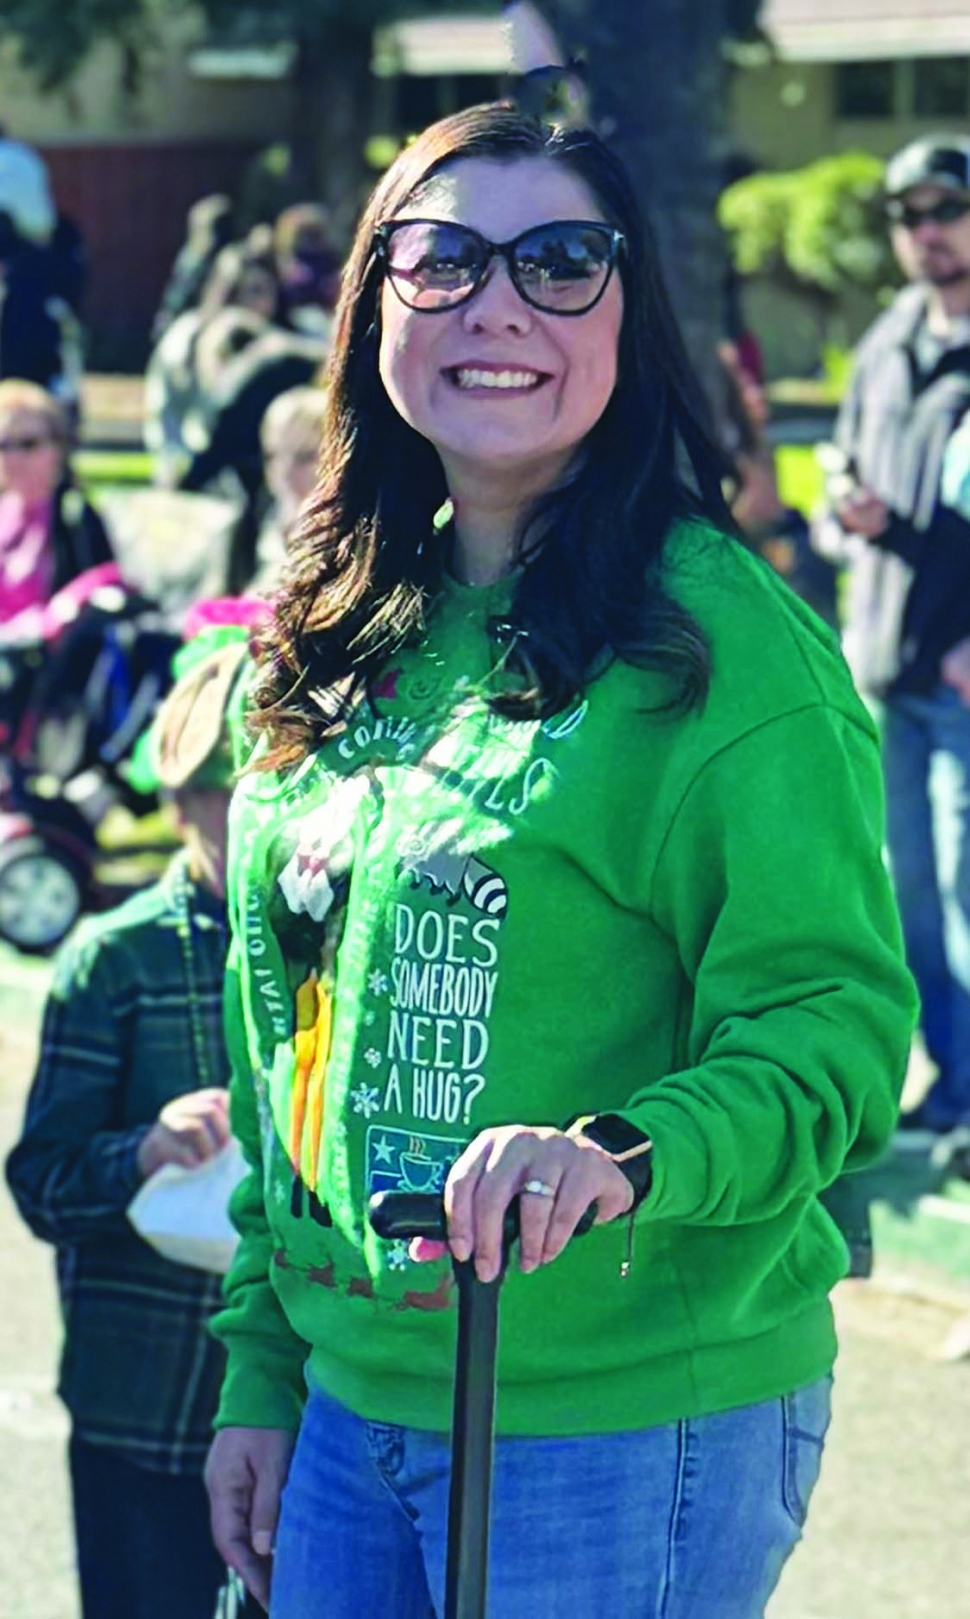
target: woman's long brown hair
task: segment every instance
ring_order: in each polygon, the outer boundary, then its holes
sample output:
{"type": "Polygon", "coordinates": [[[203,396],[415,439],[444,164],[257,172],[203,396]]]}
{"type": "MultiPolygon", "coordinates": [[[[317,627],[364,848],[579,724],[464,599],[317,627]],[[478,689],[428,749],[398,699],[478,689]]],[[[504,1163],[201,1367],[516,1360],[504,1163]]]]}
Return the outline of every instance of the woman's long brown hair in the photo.
{"type": "Polygon", "coordinates": [[[286,768],[339,731],[393,653],[423,636],[428,608],[441,583],[444,541],[432,521],[448,496],[441,464],[434,448],[397,414],[378,373],[381,267],[374,251],[375,227],[398,213],[439,170],[463,158],[486,158],[502,163],[538,156],[566,166],[582,180],[625,240],[620,262],[624,298],[617,385],[606,409],[586,439],[571,479],[535,504],[520,535],[520,553],[527,559],[502,631],[510,688],[491,699],[493,708],[513,718],[544,716],[563,709],[615,657],[666,675],[671,709],[686,710],[703,700],[710,674],[708,649],[698,625],[664,589],[661,565],[665,538],[674,519],[696,513],[731,529],[721,491],[722,459],[707,430],[705,406],[669,307],[654,244],[641,219],[625,170],[599,138],[589,130],[553,130],[506,104],[474,107],[436,123],[400,154],[375,191],[357,230],[338,305],[318,482],[291,556],[252,692],[251,727],[268,739],[260,761],[262,768],[286,768]]]}

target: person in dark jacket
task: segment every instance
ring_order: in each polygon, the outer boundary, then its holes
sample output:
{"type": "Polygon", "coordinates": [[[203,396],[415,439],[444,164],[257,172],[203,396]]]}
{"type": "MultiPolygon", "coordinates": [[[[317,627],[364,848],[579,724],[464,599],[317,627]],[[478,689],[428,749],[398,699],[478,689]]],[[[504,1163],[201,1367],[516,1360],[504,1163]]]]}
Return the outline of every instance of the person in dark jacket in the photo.
{"type": "Polygon", "coordinates": [[[223,1372],[224,1352],[206,1329],[222,1293],[219,1276],[164,1257],[137,1234],[125,1212],[141,1184],[166,1165],[198,1167],[228,1142],[228,1063],[220,1019],[227,943],[224,891],[226,820],[233,769],[224,719],[246,642],[207,647],[200,637],[200,654],[187,646],[180,678],[159,711],[152,733],[155,776],[174,795],[184,846],[160,881],[104,915],[84,921],[58,957],[21,1136],[6,1162],[13,1201],[35,1236],[54,1246],[65,1334],[58,1389],[71,1417],[69,1456],[83,1619],[212,1619],[225,1570],[211,1539],[202,1470],[223,1372]]]}
{"type": "Polygon", "coordinates": [[[946,136],[912,142],[888,163],[887,208],[895,252],[909,284],[862,339],[838,422],[827,512],[818,525],[815,542],[825,554],[849,563],[844,648],[860,689],[881,708],[888,807],[888,843],[911,967],[921,992],[924,1039],[939,1076],[918,1108],[903,1116],[902,1126],[940,1134],[970,1120],[970,619],[970,505],[959,495],[970,483],[965,421],[970,411],[970,139],[946,136]],[[966,453],[967,467],[954,465],[966,453]]]}
{"type": "Polygon", "coordinates": [[[0,208],[0,379],[18,378],[32,381],[53,393],[75,418],[79,408],[80,379],[83,367],[80,327],[76,315],[63,294],[58,258],[50,247],[38,245],[22,237],[9,213],[0,208]]]}
{"type": "Polygon", "coordinates": [[[837,625],[836,568],[812,547],[809,523],[801,511],[786,504],[780,493],[775,453],[767,432],[769,410],[765,392],[756,374],[750,369],[737,342],[723,340],[716,349],[724,385],[719,438],[732,466],[731,513],[749,549],[763,558],[822,619],[833,628],[837,625]]]}
{"type": "Polygon", "coordinates": [[[163,292],[152,328],[152,343],[157,344],[173,321],[186,311],[197,305],[216,257],[222,248],[232,241],[235,233],[235,224],[231,198],[221,193],[215,193],[198,199],[189,210],[186,222],[186,237],[179,250],[163,292]]]}

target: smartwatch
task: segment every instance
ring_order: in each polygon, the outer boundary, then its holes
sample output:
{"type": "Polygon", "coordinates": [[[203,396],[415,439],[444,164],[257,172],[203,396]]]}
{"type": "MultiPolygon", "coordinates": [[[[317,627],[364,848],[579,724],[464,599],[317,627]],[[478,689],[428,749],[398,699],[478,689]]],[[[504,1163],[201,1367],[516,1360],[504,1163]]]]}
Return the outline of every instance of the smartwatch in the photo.
{"type": "Polygon", "coordinates": [[[607,1112],[597,1114],[579,1115],[572,1119],[566,1127],[566,1134],[584,1136],[606,1153],[629,1180],[634,1194],[632,1209],[636,1208],[646,1196],[652,1184],[652,1159],[653,1143],[647,1136],[622,1115],[607,1112]]]}

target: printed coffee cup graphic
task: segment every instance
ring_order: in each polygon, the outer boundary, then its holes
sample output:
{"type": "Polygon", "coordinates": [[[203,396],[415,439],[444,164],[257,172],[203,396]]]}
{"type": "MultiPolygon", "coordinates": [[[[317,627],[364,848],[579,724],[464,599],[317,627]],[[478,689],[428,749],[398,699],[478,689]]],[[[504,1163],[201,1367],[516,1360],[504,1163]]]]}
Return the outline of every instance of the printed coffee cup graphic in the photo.
{"type": "Polygon", "coordinates": [[[434,1161],[426,1156],[420,1156],[412,1152],[401,1152],[399,1160],[403,1184],[410,1191],[426,1191],[436,1188],[438,1166],[434,1161]]]}

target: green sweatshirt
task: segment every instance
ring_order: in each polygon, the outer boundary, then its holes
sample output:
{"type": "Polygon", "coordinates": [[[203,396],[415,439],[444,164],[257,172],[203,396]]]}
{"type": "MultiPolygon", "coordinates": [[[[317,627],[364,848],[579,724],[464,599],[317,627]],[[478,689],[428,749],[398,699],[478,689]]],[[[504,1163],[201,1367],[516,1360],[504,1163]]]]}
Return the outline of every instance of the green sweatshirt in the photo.
{"type": "Polygon", "coordinates": [[[502,1434],[566,1434],[636,1428],[766,1400],[827,1373],[836,1352],[828,1292],[845,1270],[845,1245],[816,1196],[848,1166],[869,1163],[891,1134],[916,1006],[881,855],[882,801],[877,742],[831,635],[758,561],[723,536],[693,525],[670,537],[667,586],[695,614],[711,643],[714,676],[706,705],[683,718],[651,711],[666,695],[662,678],[616,662],[566,711],[545,722],[506,721],[484,702],[503,675],[484,624],[504,604],[506,587],[444,586],[422,647],[397,656],[353,725],[285,780],[265,773],[245,777],[233,807],[230,901],[236,940],[227,983],[234,1123],[253,1168],[234,1200],[241,1241],[216,1329],[230,1353],[219,1424],[296,1427],[307,1379],[366,1418],[440,1430],[449,1425],[457,1312],[449,1264],[418,1265],[366,1227],[365,1202],[374,1189],[439,1189],[456,1154],[483,1126],[560,1123],[581,1112],[620,1111],[654,1139],[654,1184],[636,1217],[632,1273],[620,1279],[628,1222],[599,1227],[531,1276],[511,1270],[503,1291],[497,1423],[502,1434]]]}

